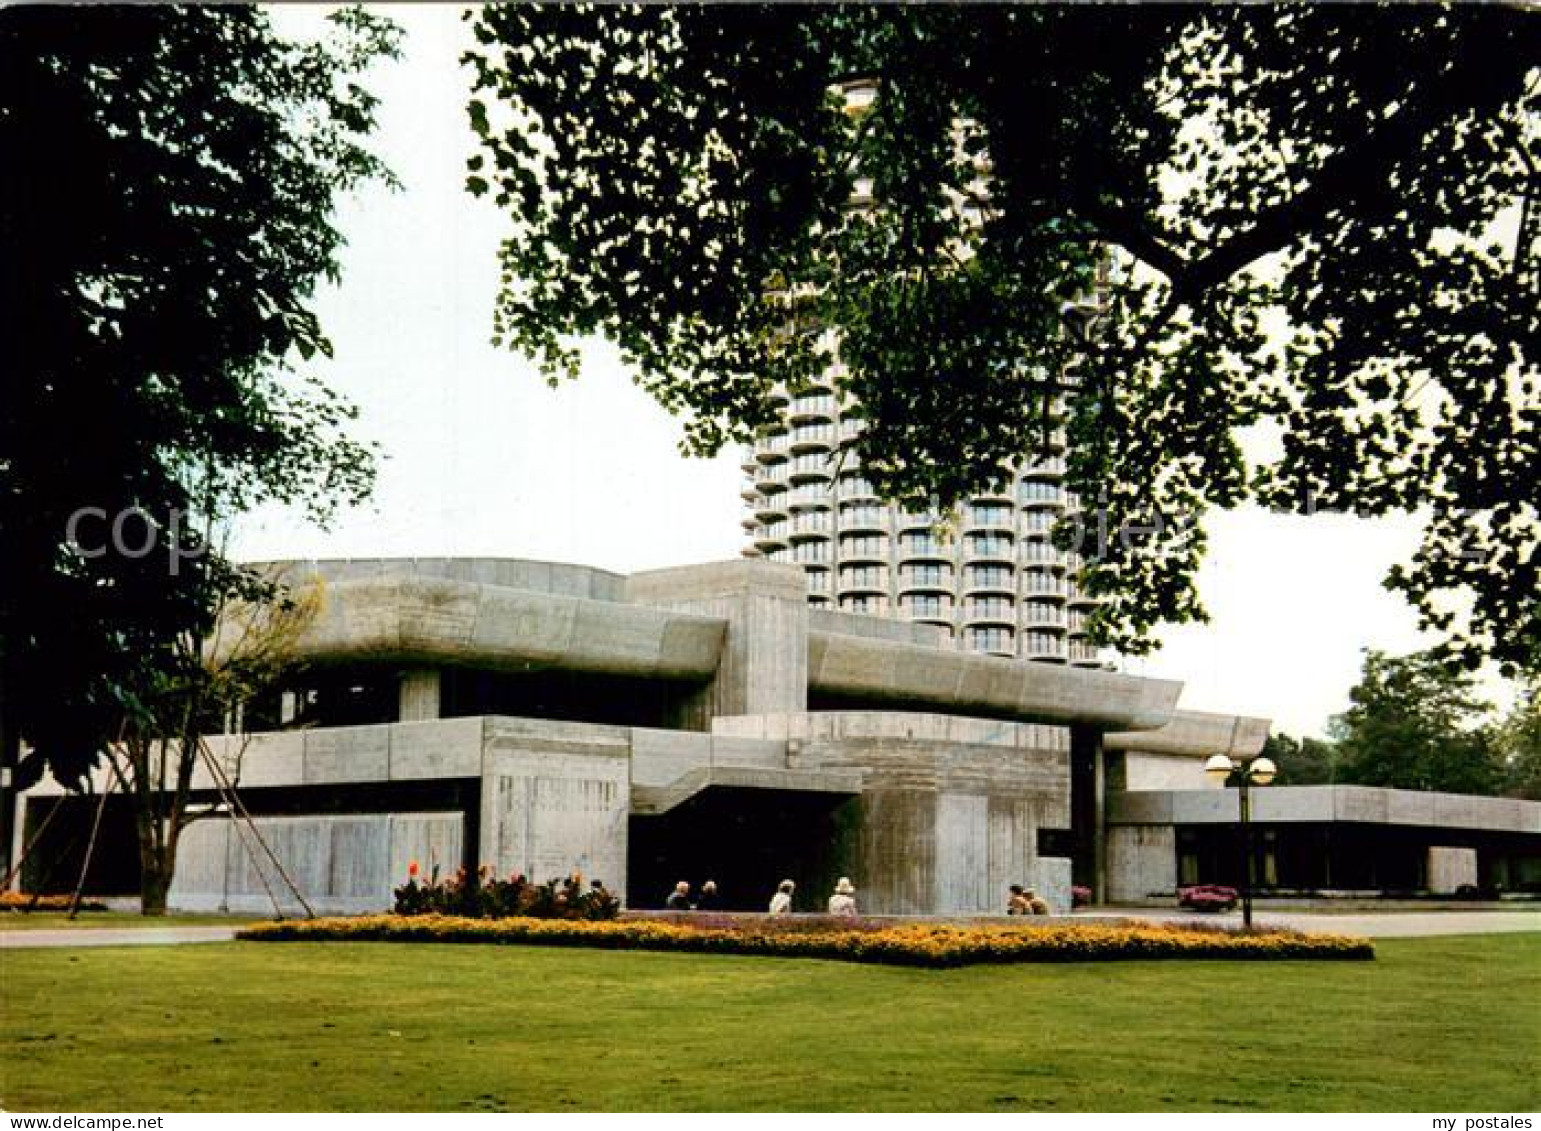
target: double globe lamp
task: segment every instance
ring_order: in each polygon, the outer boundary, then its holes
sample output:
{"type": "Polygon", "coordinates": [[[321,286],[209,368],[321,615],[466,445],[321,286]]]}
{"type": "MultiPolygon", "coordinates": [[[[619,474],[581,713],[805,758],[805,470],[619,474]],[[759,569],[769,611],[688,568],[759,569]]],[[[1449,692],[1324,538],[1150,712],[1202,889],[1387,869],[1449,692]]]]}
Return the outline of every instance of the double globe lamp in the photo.
{"type": "Polygon", "coordinates": [[[1242,872],[1242,890],[1243,924],[1246,929],[1252,927],[1252,892],[1255,885],[1255,858],[1251,836],[1251,810],[1250,787],[1255,786],[1266,786],[1272,783],[1277,775],[1277,767],[1273,761],[1265,757],[1257,757],[1246,763],[1234,760],[1227,754],[1215,754],[1206,761],[1203,771],[1221,786],[1228,785],[1234,779],[1239,789],[1239,816],[1244,864],[1242,872]]]}

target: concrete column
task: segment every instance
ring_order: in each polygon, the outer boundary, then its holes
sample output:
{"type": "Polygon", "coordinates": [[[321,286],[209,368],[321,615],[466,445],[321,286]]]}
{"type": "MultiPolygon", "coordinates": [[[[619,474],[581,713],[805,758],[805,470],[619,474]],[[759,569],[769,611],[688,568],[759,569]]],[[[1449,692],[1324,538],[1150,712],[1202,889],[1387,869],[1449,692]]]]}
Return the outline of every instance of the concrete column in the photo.
{"type": "Polygon", "coordinates": [[[1467,847],[1430,846],[1427,853],[1427,888],[1431,893],[1440,894],[1454,893],[1466,885],[1474,886],[1478,885],[1478,861],[1476,849],[1467,847]]]}
{"type": "Polygon", "coordinates": [[[1089,887],[1096,903],[1106,902],[1107,892],[1106,802],[1107,785],[1102,733],[1094,728],[1074,724],[1071,728],[1071,823],[1075,846],[1073,861],[1074,882],[1089,887]]]}
{"type": "Polygon", "coordinates": [[[440,718],[440,672],[436,669],[411,669],[402,672],[399,685],[399,698],[398,721],[405,722],[434,720],[440,718]]]}
{"type": "Polygon", "coordinates": [[[728,623],[721,662],[700,703],[693,706],[698,716],[688,721],[698,729],[709,729],[711,718],[721,716],[794,713],[807,710],[808,654],[808,613],[805,577],[800,567],[747,559],[639,573],[627,579],[626,596],[631,602],[724,618],[728,623]]]}

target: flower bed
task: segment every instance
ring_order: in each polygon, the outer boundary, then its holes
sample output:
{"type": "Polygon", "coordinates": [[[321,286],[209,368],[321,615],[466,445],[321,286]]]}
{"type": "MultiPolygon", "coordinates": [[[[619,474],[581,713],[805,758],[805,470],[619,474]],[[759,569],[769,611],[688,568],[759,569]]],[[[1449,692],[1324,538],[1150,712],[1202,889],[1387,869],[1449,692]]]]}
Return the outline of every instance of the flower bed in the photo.
{"type": "Polygon", "coordinates": [[[577,872],[537,885],[520,873],[501,880],[485,866],[472,873],[463,868],[442,881],[436,872],[425,880],[420,878],[418,865],[414,860],[409,866],[407,884],[394,890],[394,913],[401,916],[430,915],[493,919],[515,916],[548,919],[605,920],[617,918],[621,901],[597,880],[585,886],[583,876],[577,872]]]}
{"type": "Polygon", "coordinates": [[[367,941],[481,943],[819,958],[920,967],[954,967],[982,963],[1038,962],[1192,958],[1361,960],[1375,957],[1368,939],[1281,931],[1241,932],[1191,929],[1144,923],[1020,927],[914,924],[875,930],[806,930],[701,928],[657,921],[596,922],[511,918],[492,920],[437,916],[380,915],[261,924],[239,932],[239,938],[261,941],[367,941]]]}

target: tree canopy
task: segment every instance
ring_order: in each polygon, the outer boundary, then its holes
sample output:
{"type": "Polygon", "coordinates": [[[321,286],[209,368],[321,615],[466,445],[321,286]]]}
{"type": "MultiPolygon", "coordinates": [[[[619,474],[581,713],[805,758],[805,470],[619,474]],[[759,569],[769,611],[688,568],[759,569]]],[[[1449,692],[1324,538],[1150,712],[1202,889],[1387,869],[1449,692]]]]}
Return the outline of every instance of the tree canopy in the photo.
{"type": "Polygon", "coordinates": [[[1476,696],[1470,677],[1452,671],[1429,652],[1396,658],[1370,649],[1366,654],[1361,680],[1350,692],[1350,709],[1333,720],[1332,735],[1337,745],[1335,781],[1346,783],[1462,793],[1497,794],[1505,785],[1502,762],[1485,721],[1489,707],[1476,696]]]}
{"type": "Polygon", "coordinates": [[[358,11],[335,15],[329,35],[310,43],[276,36],[264,11],[248,6],[8,7],[0,16],[0,236],[6,251],[0,294],[8,329],[0,338],[0,536],[0,745],[9,759],[23,737],[34,749],[15,784],[24,787],[49,763],[60,780],[75,781],[132,714],[149,715],[145,692],[198,658],[185,641],[208,630],[219,603],[254,584],[222,557],[210,521],[263,501],[300,502],[321,518],[369,490],[372,454],[345,434],[353,412],[297,364],[331,349],[310,307],[318,281],[336,277],[341,236],[331,222],[335,194],[387,172],[363,144],[373,125],[374,100],[354,79],[373,59],[393,52],[394,26],[358,11]]]}
{"type": "Polygon", "coordinates": [[[550,379],[576,374],[575,335],[604,334],[619,343],[645,388],[685,420],[686,447],[705,453],[774,423],[773,392],[840,358],[839,382],[867,417],[848,454],[885,495],[949,504],[1000,482],[1013,459],[1046,448],[1066,386],[1070,481],[1109,538],[1063,522],[1055,538],[1082,550],[1088,590],[1106,598],[1088,627],[1100,642],[1146,652],[1158,623],[1205,616],[1193,587],[1207,510],[1252,500],[1290,511],[1418,512],[1429,517],[1421,549],[1389,576],[1461,660],[1527,664],[1541,655],[1541,388],[1541,117],[1541,17],[1521,6],[822,5],[614,6],[505,5],[472,12],[470,121],[483,142],[470,161],[467,187],[510,213],[494,340],[540,358],[550,379]],[[838,89],[855,79],[875,85],[870,104],[849,106],[838,89]]]}
{"type": "Polygon", "coordinates": [[[1441,655],[1433,651],[1398,657],[1368,649],[1360,678],[1350,693],[1350,709],[1329,721],[1329,738],[1302,737],[1274,731],[1261,751],[1278,765],[1277,785],[1356,784],[1541,799],[1541,685],[1533,675],[1515,684],[1516,698],[1507,712],[1498,713],[1478,695],[1473,679],[1445,664],[1441,655]]]}
{"type": "Polygon", "coordinates": [[[1324,785],[1337,784],[1339,779],[1339,751],[1334,743],[1319,738],[1307,736],[1298,739],[1286,733],[1275,731],[1268,736],[1261,754],[1272,760],[1279,769],[1275,784],[1284,785],[1324,785]]]}

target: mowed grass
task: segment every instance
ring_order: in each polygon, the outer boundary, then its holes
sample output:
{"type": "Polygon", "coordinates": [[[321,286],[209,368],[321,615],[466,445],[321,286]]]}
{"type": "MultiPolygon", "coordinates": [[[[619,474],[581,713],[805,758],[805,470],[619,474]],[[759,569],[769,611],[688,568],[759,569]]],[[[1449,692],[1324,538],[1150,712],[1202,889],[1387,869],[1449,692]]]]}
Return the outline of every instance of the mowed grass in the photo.
{"type": "Polygon", "coordinates": [[[1042,1110],[1536,1110],[1541,1094],[1541,934],[1384,941],[1374,963],[1125,962],[926,971],[821,961],[433,944],[231,944],[0,953],[0,1105],[11,1110],[1042,1110]]]}

